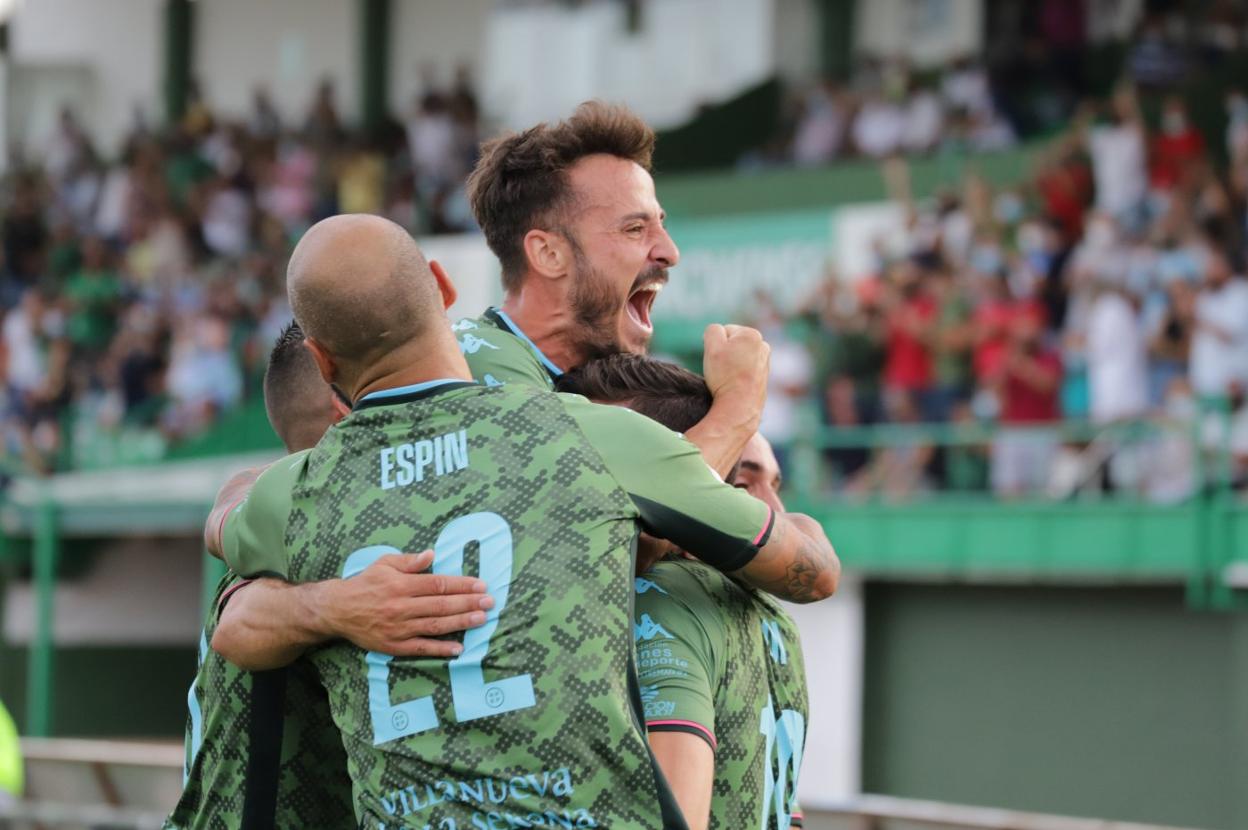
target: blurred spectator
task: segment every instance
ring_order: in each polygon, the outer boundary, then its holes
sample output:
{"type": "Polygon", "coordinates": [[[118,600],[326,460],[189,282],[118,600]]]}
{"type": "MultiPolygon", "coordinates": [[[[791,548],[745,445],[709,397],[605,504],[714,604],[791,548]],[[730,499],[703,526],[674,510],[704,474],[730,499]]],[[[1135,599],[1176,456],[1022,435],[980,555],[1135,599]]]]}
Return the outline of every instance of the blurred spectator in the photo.
{"type": "Polygon", "coordinates": [[[852,133],[854,144],[859,152],[866,156],[874,158],[882,158],[892,155],[900,150],[905,137],[906,123],[906,114],[900,106],[879,94],[872,94],[864,100],[853,122],[852,133]]]}
{"type": "Polygon", "coordinates": [[[1109,281],[1099,283],[1088,315],[1087,332],[1087,361],[1091,419],[1096,423],[1108,423],[1141,417],[1146,413],[1148,405],[1148,383],[1146,363],[1146,344],[1132,297],[1118,285],[1109,281]]]}
{"type": "Polygon", "coordinates": [[[934,378],[931,344],[933,338],[938,307],[917,265],[910,261],[903,261],[896,266],[886,302],[887,314],[887,354],[883,376],[887,399],[904,399],[921,410],[927,408],[928,400],[921,402],[917,399],[931,388],[934,378]]]}
{"type": "Polygon", "coordinates": [[[257,87],[253,94],[253,104],[252,113],[248,123],[248,129],[254,138],[269,140],[278,138],[282,131],[282,121],[275,107],[272,102],[267,89],[263,87],[257,87]]]}
{"type": "Polygon", "coordinates": [[[1002,497],[1011,498],[1043,491],[1048,482],[1049,466],[1057,452],[1059,441],[1058,434],[1046,427],[1060,420],[1059,393],[1061,377],[1061,362],[1057,353],[1043,344],[1043,324],[1038,314],[1027,313],[1016,316],[1011,326],[1006,352],[987,379],[999,398],[1001,428],[992,447],[991,476],[994,493],[1002,497]]]}
{"type": "Polygon", "coordinates": [[[201,429],[223,410],[237,403],[242,393],[242,376],[229,351],[229,330],[224,320],[216,317],[205,317],[195,321],[194,325],[180,329],[174,341],[168,375],[168,388],[173,406],[166,415],[165,427],[174,435],[190,434],[201,429]]]}
{"type": "Polygon", "coordinates": [[[1145,130],[1140,119],[1134,94],[1130,89],[1122,88],[1114,94],[1103,122],[1092,128],[1089,134],[1089,144],[1096,191],[1095,207],[1126,227],[1134,228],[1138,225],[1146,196],[1147,180],[1145,130]]]}
{"type": "Polygon", "coordinates": [[[68,309],[67,334],[75,350],[93,360],[100,356],[114,336],[118,311],[123,297],[123,287],[111,264],[111,255],[99,237],[88,237],[83,243],[81,268],[65,283],[64,294],[68,309]]]}
{"type": "Polygon", "coordinates": [[[1155,190],[1170,191],[1194,176],[1196,163],[1204,159],[1205,142],[1201,133],[1190,121],[1185,103],[1182,98],[1172,95],[1166,98],[1163,107],[1161,133],[1153,142],[1150,182],[1155,190]]]}
{"type": "Polygon", "coordinates": [[[847,114],[842,94],[831,80],[824,80],[809,89],[803,98],[793,146],[794,160],[798,166],[819,166],[827,163],[836,157],[841,151],[847,127],[847,114]]]}
{"type": "Polygon", "coordinates": [[[1248,384],[1248,285],[1243,278],[1234,276],[1229,258],[1220,251],[1209,250],[1207,254],[1204,284],[1195,303],[1194,326],[1190,356],[1190,374],[1193,391],[1202,396],[1225,397],[1231,395],[1232,386],[1248,384]]]}

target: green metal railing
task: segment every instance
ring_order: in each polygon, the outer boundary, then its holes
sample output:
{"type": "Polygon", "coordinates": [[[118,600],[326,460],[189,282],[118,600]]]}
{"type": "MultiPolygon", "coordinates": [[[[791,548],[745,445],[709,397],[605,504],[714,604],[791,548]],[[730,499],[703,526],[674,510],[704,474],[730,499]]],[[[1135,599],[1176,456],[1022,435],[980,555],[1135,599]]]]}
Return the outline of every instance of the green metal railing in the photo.
{"type": "MultiPolygon", "coordinates": [[[[889,425],[831,428],[809,424],[788,448],[790,460],[789,508],[812,514],[823,522],[847,567],[882,576],[915,574],[945,578],[989,578],[998,573],[1011,579],[1095,578],[1178,581],[1185,584],[1190,605],[1225,610],[1243,600],[1223,578],[1229,564],[1248,560],[1248,509],[1233,492],[1226,408],[1208,407],[1191,425],[1162,421],[1142,421],[1105,427],[1071,420],[1052,427],[1062,441],[1080,443],[1104,440],[1131,447],[1186,427],[1197,487],[1182,503],[1159,505],[1122,492],[1095,501],[1035,499],[1006,502],[994,500],[989,493],[934,493],[900,502],[884,500],[878,493],[859,500],[847,500],[824,486],[821,452],[831,448],[862,447],[877,450],[923,443],[947,448],[988,445],[1000,434],[997,428],[987,424],[889,425]],[[1209,448],[1204,427],[1208,412],[1220,413],[1224,426],[1218,446],[1209,448]]],[[[56,661],[53,628],[57,577],[65,534],[83,535],[88,524],[104,535],[124,534],[132,528],[125,522],[102,523],[82,516],[97,508],[58,504],[47,480],[24,478],[38,496],[16,506],[6,491],[0,494],[0,557],[9,570],[18,557],[14,538],[27,538],[36,607],[34,631],[27,657],[25,733],[31,736],[52,735],[56,661]]],[[[166,507],[151,514],[165,516],[164,531],[197,533],[209,506],[181,506],[184,512],[169,520],[166,507]]],[[[224,567],[205,554],[202,573],[203,607],[207,608],[224,567]]],[[[24,477],[12,462],[0,462],[0,472],[24,477]]]]}

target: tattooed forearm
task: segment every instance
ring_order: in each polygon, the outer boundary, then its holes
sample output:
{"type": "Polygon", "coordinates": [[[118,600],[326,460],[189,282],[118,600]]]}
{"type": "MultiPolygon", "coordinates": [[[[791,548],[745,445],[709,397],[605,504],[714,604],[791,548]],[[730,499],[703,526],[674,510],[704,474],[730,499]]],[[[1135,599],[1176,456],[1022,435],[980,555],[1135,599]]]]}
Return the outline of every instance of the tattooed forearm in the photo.
{"type": "Polygon", "coordinates": [[[771,539],[755,561],[746,568],[746,578],[754,585],[778,597],[797,603],[808,603],[826,598],[836,590],[840,572],[840,563],[831,545],[819,524],[809,517],[799,514],[786,514],[778,517],[771,539]]]}

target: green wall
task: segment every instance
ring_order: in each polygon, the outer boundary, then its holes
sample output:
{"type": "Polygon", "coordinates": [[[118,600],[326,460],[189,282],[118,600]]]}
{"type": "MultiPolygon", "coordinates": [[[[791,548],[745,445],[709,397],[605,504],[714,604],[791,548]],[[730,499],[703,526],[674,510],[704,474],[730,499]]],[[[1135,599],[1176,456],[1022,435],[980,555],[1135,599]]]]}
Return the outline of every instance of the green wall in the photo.
{"type": "MultiPolygon", "coordinates": [[[[55,698],[52,710],[53,736],[181,738],[188,718],[187,693],[196,671],[196,651],[193,645],[182,647],[63,647],[57,649],[55,698]]],[[[26,723],[26,652],[24,648],[0,647],[0,696],[18,724],[26,723]]]]}
{"type": "Polygon", "coordinates": [[[965,586],[874,582],[866,588],[866,660],[864,680],[863,781],[866,792],[1057,813],[1230,830],[1248,826],[1248,723],[1244,702],[1248,687],[1248,615],[1191,611],[1179,589],[965,586]]]}

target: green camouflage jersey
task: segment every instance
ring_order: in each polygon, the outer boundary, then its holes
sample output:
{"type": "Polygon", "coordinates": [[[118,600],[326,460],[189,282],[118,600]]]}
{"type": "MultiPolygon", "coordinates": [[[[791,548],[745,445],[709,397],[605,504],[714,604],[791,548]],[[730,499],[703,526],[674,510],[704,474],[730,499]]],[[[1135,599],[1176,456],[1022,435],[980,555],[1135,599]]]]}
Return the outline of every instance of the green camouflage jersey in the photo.
{"type": "Polygon", "coordinates": [[[796,792],[804,744],[808,707],[805,673],[797,627],[772,597],[749,589],[696,561],[667,559],[636,580],[636,632],[641,688],[648,731],[685,731],[705,739],[716,753],[710,827],[720,830],[781,830],[801,824],[796,792]]]}
{"type": "Polygon", "coordinates": [[[241,828],[342,828],[355,826],[345,754],[329,713],[328,699],[310,664],[302,660],[285,669],[253,673],[238,669],[208,647],[225,600],[246,581],[230,572],[220,581],[199,645],[199,670],[190,690],[183,793],[164,826],[169,830],[237,830],[241,828]]]}
{"type": "Polygon", "coordinates": [[[514,383],[548,390],[553,389],[555,380],[563,371],[546,357],[502,309],[490,308],[481,317],[473,319],[465,318],[455,323],[452,329],[475,380],[491,387],[514,383]]]}
{"type": "Polygon", "coordinates": [[[692,444],[637,413],[516,385],[496,389],[457,381],[438,381],[369,395],[306,456],[283,462],[259,478],[250,498],[229,516],[224,537],[226,560],[241,573],[283,572],[296,582],[354,575],[384,554],[434,549],[434,573],[479,575],[496,601],[484,625],[463,635],[464,652],[456,659],[394,658],[336,641],[309,654],[329,692],[334,720],[344,736],[360,825],[369,828],[627,827],[676,829],[686,826],[646,745],[634,656],[632,609],[635,544],[639,525],[729,570],[743,567],[766,541],[774,517],[762,503],[718,480],[692,444]],[[292,495],[285,467],[300,468],[292,495]],[[294,499],[289,511],[272,509],[284,499],[294,499]]]}

